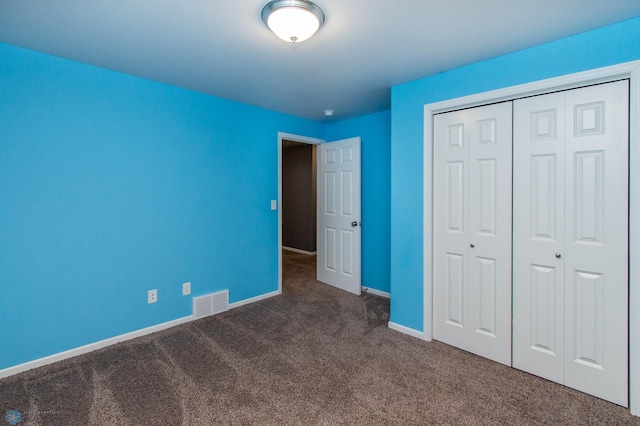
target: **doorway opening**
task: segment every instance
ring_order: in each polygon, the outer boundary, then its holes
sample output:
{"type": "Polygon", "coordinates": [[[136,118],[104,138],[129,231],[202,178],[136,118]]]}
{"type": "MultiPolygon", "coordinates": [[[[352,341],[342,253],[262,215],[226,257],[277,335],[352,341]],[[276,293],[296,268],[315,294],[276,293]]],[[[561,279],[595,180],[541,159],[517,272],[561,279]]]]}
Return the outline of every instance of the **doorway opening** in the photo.
{"type": "MultiPolygon", "coordinates": [[[[283,203],[283,146],[293,142],[317,145],[317,216],[316,220],[317,268],[317,280],[357,295],[361,294],[361,138],[355,137],[334,141],[328,144],[322,140],[279,133],[278,146],[278,199],[281,208],[283,203]]],[[[282,290],[283,207],[278,212],[278,224],[279,294],[282,290]]]]}
{"type": "Polygon", "coordinates": [[[316,145],[297,142],[284,139],[282,143],[282,196],[281,200],[282,220],[282,249],[308,255],[316,255],[316,220],[317,168],[316,145]]]}
{"type": "Polygon", "coordinates": [[[324,140],[286,133],[278,133],[278,280],[278,292],[282,292],[282,275],[283,264],[282,253],[283,249],[304,254],[314,255],[316,251],[316,200],[317,196],[316,153],[317,145],[324,143],[324,140]]]}

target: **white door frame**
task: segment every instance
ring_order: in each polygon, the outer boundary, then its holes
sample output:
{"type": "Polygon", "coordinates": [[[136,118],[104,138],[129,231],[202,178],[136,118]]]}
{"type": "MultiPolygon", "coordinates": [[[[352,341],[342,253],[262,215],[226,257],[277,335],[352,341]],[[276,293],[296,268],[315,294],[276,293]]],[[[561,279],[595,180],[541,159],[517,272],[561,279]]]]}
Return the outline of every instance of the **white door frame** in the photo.
{"type": "MultiPolygon", "coordinates": [[[[424,125],[423,202],[423,276],[424,290],[423,313],[423,328],[422,339],[432,340],[433,290],[432,267],[433,245],[433,149],[433,114],[551,92],[576,88],[587,85],[625,79],[630,79],[629,178],[629,259],[640,259],[640,60],[620,64],[543,80],[424,105],[424,125]]],[[[633,415],[640,415],[640,267],[637,262],[629,262],[629,406],[633,415]]]]}
{"type": "Polygon", "coordinates": [[[283,140],[287,140],[297,142],[314,145],[324,144],[326,141],[322,139],[315,138],[282,132],[278,132],[277,160],[278,176],[277,206],[278,216],[278,294],[282,294],[282,210],[281,206],[282,202],[282,144],[283,140]]]}

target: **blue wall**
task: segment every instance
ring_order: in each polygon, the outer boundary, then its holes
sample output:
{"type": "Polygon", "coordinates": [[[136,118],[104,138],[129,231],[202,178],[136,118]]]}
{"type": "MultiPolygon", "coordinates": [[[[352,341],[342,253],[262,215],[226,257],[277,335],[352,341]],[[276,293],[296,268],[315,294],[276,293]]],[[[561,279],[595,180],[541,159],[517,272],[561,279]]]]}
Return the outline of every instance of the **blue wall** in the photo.
{"type": "Polygon", "coordinates": [[[363,285],[392,293],[392,321],[417,330],[423,330],[422,248],[423,108],[424,104],[603,66],[640,59],[640,17],[636,19],[436,75],[392,88],[392,110],[325,125],[9,46],[0,43],[0,287],[0,332],[4,342],[0,357],[0,369],[191,314],[190,297],[181,297],[181,282],[192,281],[193,296],[227,288],[232,302],[277,290],[277,212],[270,211],[270,200],[277,198],[277,131],[333,140],[361,135],[363,166],[363,285]],[[159,289],[159,302],[147,305],[147,289],[159,289]]]}
{"type": "Polygon", "coordinates": [[[518,52],[484,61],[392,88],[391,186],[392,190],[391,207],[391,321],[419,331],[423,331],[423,139],[424,105],[430,103],[601,67],[640,59],[640,17],[631,20],[518,52]]]}
{"type": "Polygon", "coordinates": [[[323,138],[325,125],[5,45],[0,43],[0,302],[0,335],[3,341],[0,353],[0,369],[191,314],[191,297],[181,296],[181,283],[191,280],[193,296],[228,288],[232,302],[277,290],[277,212],[270,210],[270,199],[277,199],[277,131],[323,138]],[[147,305],[147,290],[158,288],[159,302],[147,305]]]}
{"type": "Polygon", "coordinates": [[[390,140],[391,136],[390,123],[390,111],[378,113],[332,123],[326,125],[325,140],[332,141],[361,135],[362,185],[362,285],[374,289],[385,292],[390,291],[390,173],[390,140]]]}

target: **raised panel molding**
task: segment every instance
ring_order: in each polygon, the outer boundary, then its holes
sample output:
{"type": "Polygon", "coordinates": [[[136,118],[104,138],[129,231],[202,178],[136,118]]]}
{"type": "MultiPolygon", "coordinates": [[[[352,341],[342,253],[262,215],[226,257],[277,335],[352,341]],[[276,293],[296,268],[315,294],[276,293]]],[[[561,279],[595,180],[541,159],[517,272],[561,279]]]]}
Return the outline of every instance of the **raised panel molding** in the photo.
{"type": "Polygon", "coordinates": [[[350,147],[343,147],[341,151],[341,159],[342,163],[352,162],[353,158],[353,149],[350,147]]]}
{"type": "Polygon", "coordinates": [[[478,313],[478,327],[476,332],[480,332],[495,338],[496,326],[496,269],[496,259],[485,258],[477,257],[478,295],[479,306],[478,313]]]}
{"type": "Polygon", "coordinates": [[[556,155],[537,155],[531,157],[531,204],[532,208],[531,221],[531,238],[546,240],[555,240],[557,231],[556,217],[554,213],[556,210],[556,193],[557,189],[556,176],[556,155]]]}
{"type": "Polygon", "coordinates": [[[556,311],[556,292],[559,290],[556,278],[556,272],[555,268],[541,265],[531,265],[531,276],[530,280],[531,284],[531,311],[530,326],[531,348],[535,350],[543,352],[549,355],[556,356],[556,334],[555,332],[557,324],[556,311]]]}
{"type": "Polygon", "coordinates": [[[325,163],[328,165],[332,164],[336,164],[336,154],[337,154],[335,149],[327,149],[326,152],[325,163]]]}
{"type": "Polygon", "coordinates": [[[480,120],[476,122],[477,127],[478,141],[479,145],[488,144],[495,145],[497,141],[496,138],[496,119],[488,119],[486,120],[480,120]]]}
{"type": "Polygon", "coordinates": [[[335,250],[336,234],[337,230],[335,228],[331,228],[327,227],[325,230],[326,249],[325,262],[325,268],[332,271],[336,271],[336,255],[335,250]]]}
{"type": "Polygon", "coordinates": [[[480,215],[479,220],[480,227],[479,232],[485,235],[495,235],[496,231],[497,212],[496,181],[496,160],[492,158],[478,161],[478,172],[479,198],[480,208],[478,214],[480,215]]]}
{"type": "Polygon", "coordinates": [[[603,353],[604,313],[604,275],[597,273],[582,271],[574,271],[575,300],[573,301],[575,317],[574,322],[576,328],[574,332],[575,338],[573,348],[573,359],[577,362],[601,370],[603,369],[603,353]]]}
{"type": "Polygon", "coordinates": [[[464,148],[464,124],[456,124],[448,126],[447,139],[447,148],[464,148]]]}
{"type": "Polygon", "coordinates": [[[464,323],[463,318],[463,302],[464,294],[463,290],[464,272],[464,259],[463,255],[455,253],[447,253],[447,276],[446,280],[447,286],[447,323],[462,327],[464,323]]]}
{"type": "Polygon", "coordinates": [[[575,183],[576,187],[575,196],[575,218],[574,241],[579,244],[603,245],[604,213],[604,151],[591,151],[589,152],[575,152],[575,183]]]}
{"type": "Polygon", "coordinates": [[[447,162],[447,187],[448,191],[447,216],[447,231],[464,232],[464,188],[464,163],[461,161],[447,162]]]}
{"type": "Polygon", "coordinates": [[[350,277],[354,275],[354,260],[351,255],[353,251],[354,237],[354,232],[350,230],[342,230],[341,235],[341,244],[342,268],[341,273],[350,277]]]}
{"type": "Polygon", "coordinates": [[[352,216],[353,214],[352,194],[353,194],[353,171],[343,171],[341,174],[341,183],[342,187],[341,194],[342,200],[341,204],[342,212],[341,212],[343,216],[352,216]]]}
{"type": "Polygon", "coordinates": [[[336,200],[335,198],[337,194],[336,187],[336,172],[328,172],[324,174],[325,178],[325,186],[326,190],[325,203],[325,213],[328,215],[336,215],[336,200]]]}
{"type": "Polygon", "coordinates": [[[531,141],[546,141],[555,139],[557,132],[556,109],[551,109],[549,110],[539,111],[531,113],[530,123],[531,121],[531,141]]]}
{"type": "Polygon", "coordinates": [[[585,136],[590,136],[600,134],[604,134],[605,130],[605,106],[603,101],[574,106],[574,115],[575,119],[574,126],[574,132],[576,137],[585,136]]]}

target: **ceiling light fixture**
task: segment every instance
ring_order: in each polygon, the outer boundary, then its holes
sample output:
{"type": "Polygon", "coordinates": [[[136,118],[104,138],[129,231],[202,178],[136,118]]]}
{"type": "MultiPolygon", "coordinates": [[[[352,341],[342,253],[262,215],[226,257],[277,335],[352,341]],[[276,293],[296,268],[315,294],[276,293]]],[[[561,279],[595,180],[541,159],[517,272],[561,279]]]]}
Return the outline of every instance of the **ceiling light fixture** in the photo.
{"type": "Polygon", "coordinates": [[[263,21],[274,34],[283,40],[293,43],[301,42],[311,37],[318,31],[325,21],[325,15],[321,8],[311,1],[305,0],[272,0],[263,7],[261,15],[263,21]]]}

